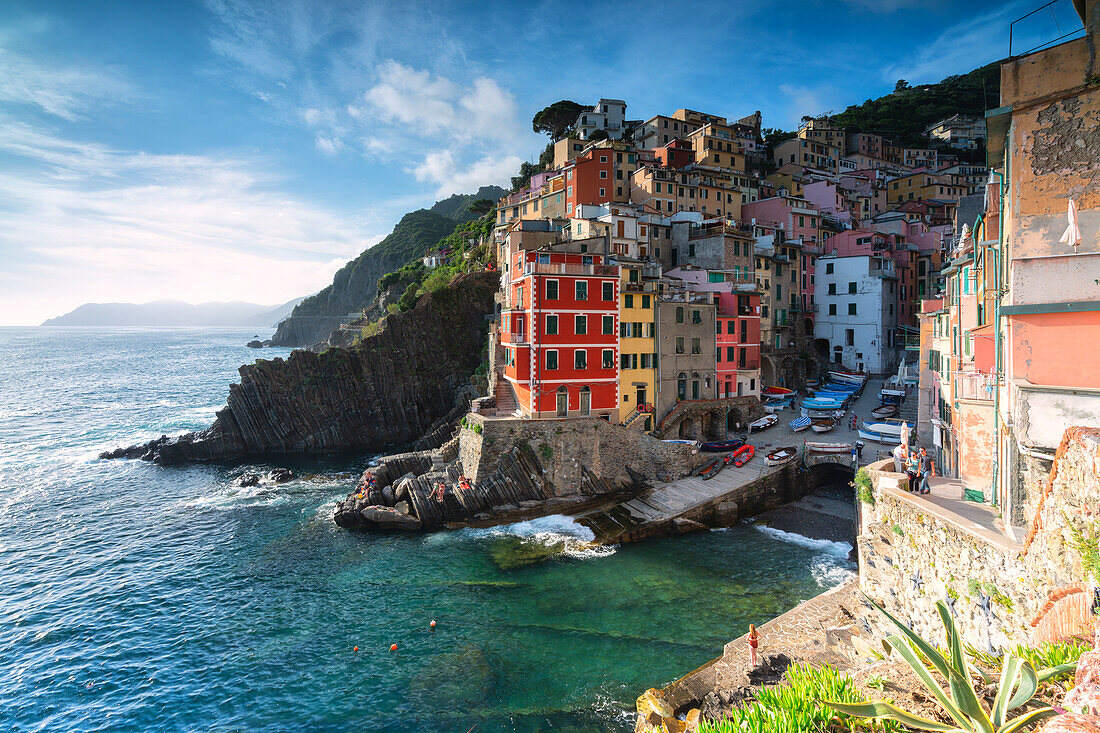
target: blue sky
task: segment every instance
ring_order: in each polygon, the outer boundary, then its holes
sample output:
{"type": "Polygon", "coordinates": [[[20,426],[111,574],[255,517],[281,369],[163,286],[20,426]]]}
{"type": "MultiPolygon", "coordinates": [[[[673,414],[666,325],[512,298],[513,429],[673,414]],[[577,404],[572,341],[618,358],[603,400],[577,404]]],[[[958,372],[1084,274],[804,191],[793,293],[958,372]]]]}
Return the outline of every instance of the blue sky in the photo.
{"type": "MultiPolygon", "coordinates": [[[[0,8],[0,325],[34,324],[87,302],[141,302],[161,298],[278,303],[322,288],[341,264],[386,235],[402,213],[486,183],[504,184],[522,159],[534,159],[547,140],[529,129],[532,113],[561,97],[592,103],[601,96],[624,98],[632,118],[688,107],[739,117],[761,109],[765,126],[792,127],[803,114],[833,111],[891,91],[897,78],[920,84],[965,71],[1007,55],[1008,22],[1042,3],[853,0],[845,2],[612,3],[458,3],[210,0],[206,2],[55,2],[6,0],[0,8]]],[[[1018,27],[1021,45],[1047,40],[1079,24],[1067,0],[1018,27]]]]}

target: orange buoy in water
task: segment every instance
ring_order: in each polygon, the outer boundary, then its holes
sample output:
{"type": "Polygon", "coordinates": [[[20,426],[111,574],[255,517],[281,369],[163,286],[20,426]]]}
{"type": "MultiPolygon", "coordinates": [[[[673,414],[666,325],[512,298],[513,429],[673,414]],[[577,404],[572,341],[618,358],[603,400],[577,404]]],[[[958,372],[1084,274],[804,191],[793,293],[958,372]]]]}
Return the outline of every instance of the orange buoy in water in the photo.
{"type": "Polygon", "coordinates": [[[430,621],[430,627],[434,629],[436,627],[437,623],[434,619],[430,621]]]}
{"type": "Polygon", "coordinates": [[[353,648],[353,652],[358,652],[359,650],[359,648],[360,647],[356,646],[353,648]]]}
{"type": "Polygon", "coordinates": [[[390,649],[391,652],[397,651],[397,647],[398,648],[396,644],[391,644],[390,649]]]}

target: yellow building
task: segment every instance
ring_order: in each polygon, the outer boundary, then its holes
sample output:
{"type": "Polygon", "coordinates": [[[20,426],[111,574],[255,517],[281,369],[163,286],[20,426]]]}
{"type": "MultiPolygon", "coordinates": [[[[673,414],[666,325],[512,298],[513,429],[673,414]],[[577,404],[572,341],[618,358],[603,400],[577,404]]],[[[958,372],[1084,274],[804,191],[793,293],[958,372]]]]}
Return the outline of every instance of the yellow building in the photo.
{"type": "Polygon", "coordinates": [[[969,190],[968,186],[958,181],[955,176],[945,175],[939,175],[926,172],[917,172],[909,175],[893,179],[887,183],[888,202],[896,204],[912,200],[957,200],[967,194],[969,190]]]}
{"type": "Polygon", "coordinates": [[[840,155],[844,155],[846,151],[846,132],[844,128],[831,122],[826,118],[810,119],[803,122],[797,133],[797,138],[819,143],[837,148],[840,155]]]}
{"type": "Polygon", "coordinates": [[[620,305],[620,423],[627,424],[642,422],[647,433],[655,427],[653,413],[645,411],[645,406],[656,401],[657,356],[656,333],[656,299],[661,267],[622,257],[616,257],[621,270],[620,305]]]}
{"type": "Polygon", "coordinates": [[[695,161],[698,165],[727,170],[745,171],[745,157],[742,146],[736,143],[736,135],[733,129],[723,123],[708,123],[687,135],[686,140],[691,143],[695,161]]]}

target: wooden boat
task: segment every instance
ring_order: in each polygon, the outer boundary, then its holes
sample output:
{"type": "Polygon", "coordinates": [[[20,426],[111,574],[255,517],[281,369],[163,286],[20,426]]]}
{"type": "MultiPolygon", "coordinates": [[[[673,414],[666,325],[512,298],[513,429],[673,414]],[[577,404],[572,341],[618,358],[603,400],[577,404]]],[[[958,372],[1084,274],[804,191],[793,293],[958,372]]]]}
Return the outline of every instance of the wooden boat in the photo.
{"type": "Polygon", "coordinates": [[[731,440],[701,443],[700,450],[706,452],[723,452],[735,450],[743,445],[745,441],[741,439],[735,439],[731,440]]]}
{"type": "Polygon", "coordinates": [[[698,473],[704,480],[709,480],[718,474],[727,464],[727,463],[724,457],[720,457],[703,467],[698,473]]]}
{"type": "Polygon", "coordinates": [[[801,417],[796,419],[789,424],[791,430],[796,433],[803,431],[810,427],[812,423],[811,419],[807,417],[801,417]]]}
{"type": "Polygon", "coordinates": [[[797,458],[798,452],[796,448],[792,447],[784,447],[768,453],[765,457],[765,465],[770,466],[780,466],[789,463],[797,458]]]}
{"type": "Polygon", "coordinates": [[[769,413],[777,413],[791,406],[793,400],[786,399],[778,402],[771,402],[764,404],[764,409],[769,413]]]}
{"type": "Polygon", "coordinates": [[[806,449],[812,452],[840,454],[841,453],[850,453],[854,447],[852,443],[834,443],[812,442],[805,442],[806,449]]]}
{"type": "Polygon", "coordinates": [[[905,390],[901,389],[889,389],[885,388],[880,391],[880,399],[883,403],[892,402],[900,402],[905,398],[906,394],[905,390]]]}
{"type": "Polygon", "coordinates": [[[831,418],[839,420],[845,416],[847,410],[841,409],[825,409],[809,408],[803,407],[801,414],[804,417],[809,417],[814,419],[831,418]]]}
{"type": "Polygon", "coordinates": [[[895,416],[898,412],[898,405],[894,404],[884,404],[871,410],[871,416],[877,420],[881,420],[895,416]]]}
{"type": "Polygon", "coordinates": [[[665,439],[661,441],[664,442],[676,444],[689,445],[695,445],[699,442],[694,440],[680,439],[665,439]]]}
{"type": "Polygon", "coordinates": [[[865,374],[838,371],[828,371],[829,376],[833,381],[861,386],[869,376],[865,374]]]}
{"type": "Polygon", "coordinates": [[[770,396],[779,396],[779,397],[792,395],[794,394],[793,390],[777,386],[770,386],[762,389],[761,391],[763,395],[770,396]]]}
{"type": "Polygon", "coordinates": [[[806,387],[811,388],[817,387],[819,384],[819,380],[815,379],[806,379],[805,382],[806,387]]]}
{"type": "Polygon", "coordinates": [[[817,433],[824,433],[830,431],[836,427],[836,419],[831,418],[822,419],[813,421],[811,425],[813,431],[817,433]]]}
{"type": "Polygon", "coordinates": [[[764,430],[773,426],[779,422],[778,416],[773,414],[769,414],[749,424],[749,432],[764,430]]]}
{"type": "Polygon", "coordinates": [[[829,409],[840,409],[844,407],[844,400],[834,400],[824,399],[808,398],[802,401],[803,408],[808,409],[816,409],[820,410],[829,409]]]}
{"type": "Polygon", "coordinates": [[[741,447],[729,455],[726,459],[731,459],[732,464],[736,467],[744,466],[748,461],[752,459],[755,453],[755,449],[752,445],[746,444],[741,447]]]}

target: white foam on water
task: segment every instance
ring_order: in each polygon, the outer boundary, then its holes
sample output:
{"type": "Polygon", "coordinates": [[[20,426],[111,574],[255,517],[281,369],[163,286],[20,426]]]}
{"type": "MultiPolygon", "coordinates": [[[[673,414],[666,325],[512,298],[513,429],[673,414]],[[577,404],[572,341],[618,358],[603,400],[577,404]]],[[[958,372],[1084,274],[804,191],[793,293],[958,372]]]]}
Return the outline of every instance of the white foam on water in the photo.
{"type": "Polygon", "coordinates": [[[594,545],[595,535],[593,531],[578,522],[574,518],[563,515],[550,515],[530,520],[488,528],[462,530],[470,536],[477,537],[490,537],[513,536],[549,546],[560,543],[563,545],[562,555],[578,559],[590,559],[610,556],[616,552],[616,546],[594,545]]]}
{"type": "Polygon", "coordinates": [[[194,498],[183,503],[183,507],[191,509],[209,509],[224,510],[263,506],[273,506],[287,502],[287,497],[281,496],[270,486],[259,485],[252,487],[230,487],[223,491],[194,498]]]}
{"type": "Polygon", "coordinates": [[[765,525],[753,524],[754,528],[759,531],[781,541],[797,545],[820,552],[835,558],[846,561],[852,549],[849,543],[810,538],[796,533],[788,532],[765,525]]]}
{"type": "Polygon", "coordinates": [[[820,556],[815,558],[811,565],[811,573],[817,583],[824,588],[831,588],[842,584],[855,577],[856,573],[852,568],[851,563],[841,563],[830,557],[820,556]]]}

